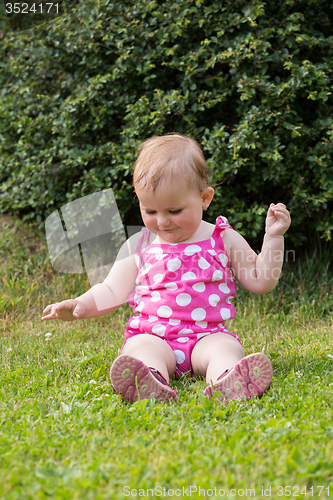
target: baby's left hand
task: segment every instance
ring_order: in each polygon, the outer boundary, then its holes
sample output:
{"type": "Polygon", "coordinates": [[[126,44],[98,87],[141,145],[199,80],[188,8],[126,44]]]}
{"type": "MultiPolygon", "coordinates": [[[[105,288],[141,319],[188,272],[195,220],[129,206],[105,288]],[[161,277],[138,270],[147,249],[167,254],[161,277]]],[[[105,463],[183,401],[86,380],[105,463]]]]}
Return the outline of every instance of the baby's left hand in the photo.
{"type": "Polygon", "coordinates": [[[282,235],[286,232],[289,227],[291,223],[291,219],[290,214],[285,205],[281,203],[275,204],[272,203],[268,210],[266,221],[266,233],[272,237],[282,235]]]}

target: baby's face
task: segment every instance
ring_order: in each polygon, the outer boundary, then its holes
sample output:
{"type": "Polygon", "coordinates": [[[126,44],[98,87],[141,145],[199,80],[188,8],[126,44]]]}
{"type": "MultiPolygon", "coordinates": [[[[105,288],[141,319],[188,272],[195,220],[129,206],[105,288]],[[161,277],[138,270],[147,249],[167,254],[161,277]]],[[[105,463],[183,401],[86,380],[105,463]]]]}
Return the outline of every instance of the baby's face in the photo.
{"type": "Polygon", "coordinates": [[[185,242],[198,230],[202,220],[202,211],[204,204],[202,193],[193,190],[189,190],[185,182],[174,182],[166,181],[157,187],[156,191],[141,189],[135,189],[140,202],[140,208],[143,221],[146,227],[158,235],[158,237],[168,243],[178,243],[185,242]]]}

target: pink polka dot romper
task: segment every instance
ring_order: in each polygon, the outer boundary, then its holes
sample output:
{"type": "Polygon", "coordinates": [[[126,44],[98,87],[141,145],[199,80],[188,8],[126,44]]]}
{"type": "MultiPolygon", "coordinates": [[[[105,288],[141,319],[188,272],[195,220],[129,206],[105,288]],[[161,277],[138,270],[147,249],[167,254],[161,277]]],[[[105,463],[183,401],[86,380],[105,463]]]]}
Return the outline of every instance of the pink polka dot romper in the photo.
{"type": "Polygon", "coordinates": [[[191,354],[194,347],[200,339],[212,333],[223,332],[231,335],[239,341],[237,335],[228,331],[225,326],[225,320],[234,318],[236,313],[231,301],[236,296],[236,285],[230,271],[230,261],[223,242],[223,231],[231,227],[225,217],[218,216],[213,234],[209,240],[192,243],[164,244],[149,244],[149,230],[144,227],[135,258],[138,269],[135,292],[129,295],[129,303],[135,313],[128,322],[125,332],[126,340],[136,335],[147,333],[163,338],[174,351],[176,359],[176,375],[189,373],[193,376],[191,361],[191,354]]]}

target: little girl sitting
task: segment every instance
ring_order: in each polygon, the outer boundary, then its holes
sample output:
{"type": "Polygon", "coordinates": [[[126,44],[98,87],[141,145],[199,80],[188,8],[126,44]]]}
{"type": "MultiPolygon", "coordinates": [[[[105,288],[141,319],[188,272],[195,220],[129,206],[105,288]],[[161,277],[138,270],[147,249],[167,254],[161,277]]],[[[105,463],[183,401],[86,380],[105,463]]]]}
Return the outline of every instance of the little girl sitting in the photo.
{"type": "Polygon", "coordinates": [[[215,225],[202,220],[202,214],[212,200],[215,190],[208,185],[207,166],[200,147],[194,139],[177,134],[149,138],[141,147],[134,168],[134,188],[140,203],[140,209],[145,228],[127,240],[106,279],[79,297],[48,305],[44,310],[43,320],[56,319],[70,320],[95,317],[109,313],[128,300],[134,312],[127,325],[121,354],[112,365],[110,375],[114,390],[125,399],[132,402],[138,399],[177,400],[177,395],[169,385],[169,378],[185,374],[205,376],[208,384],[203,394],[210,398],[216,390],[225,402],[234,399],[260,396],[269,387],[272,377],[272,367],[268,358],[261,352],[246,356],[237,335],[228,331],[224,322],[237,314],[231,300],[236,296],[236,280],[249,291],[259,294],[267,293],[276,287],[283,263],[284,235],[290,224],[290,214],[283,203],[270,204],[266,220],[266,231],[260,255],[256,254],[241,235],[232,229],[225,217],[219,216],[215,225]]]}

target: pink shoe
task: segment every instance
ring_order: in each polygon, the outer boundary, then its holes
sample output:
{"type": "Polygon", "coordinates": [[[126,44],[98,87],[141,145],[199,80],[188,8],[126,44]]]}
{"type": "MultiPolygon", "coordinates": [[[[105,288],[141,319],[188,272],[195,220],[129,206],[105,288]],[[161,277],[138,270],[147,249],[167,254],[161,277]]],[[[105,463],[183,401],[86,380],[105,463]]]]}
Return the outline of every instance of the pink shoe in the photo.
{"type": "Polygon", "coordinates": [[[110,374],[111,383],[116,393],[122,395],[123,399],[131,402],[135,402],[139,399],[147,399],[154,398],[159,401],[169,401],[172,399],[177,400],[178,396],[167,383],[162,375],[156,370],[147,367],[144,363],[137,359],[126,355],[122,355],[114,361],[111,367],[110,374]]]}
{"type": "Polygon", "coordinates": [[[248,399],[253,397],[260,396],[269,388],[272,378],[273,372],[271,363],[267,356],[261,353],[257,353],[246,356],[242,359],[231,369],[221,375],[212,387],[211,385],[207,386],[202,395],[212,399],[213,395],[213,391],[220,391],[223,397],[223,402],[228,402],[234,399],[248,399]]]}

